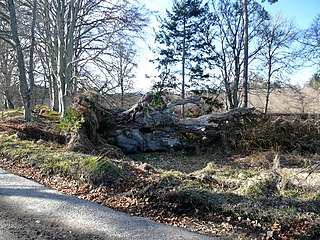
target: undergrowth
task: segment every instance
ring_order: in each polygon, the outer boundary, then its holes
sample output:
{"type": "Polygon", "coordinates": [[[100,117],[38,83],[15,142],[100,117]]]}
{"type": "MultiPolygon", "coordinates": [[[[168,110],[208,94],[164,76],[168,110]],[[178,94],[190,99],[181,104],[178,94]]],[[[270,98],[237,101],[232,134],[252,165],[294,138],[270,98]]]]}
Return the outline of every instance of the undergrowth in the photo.
{"type": "Polygon", "coordinates": [[[276,169],[273,165],[274,158],[278,155],[274,152],[269,152],[261,152],[245,157],[236,157],[221,159],[213,159],[210,154],[200,154],[189,159],[182,157],[178,154],[174,155],[162,154],[148,154],[147,157],[135,156],[138,160],[153,163],[158,162],[157,168],[167,167],[171,162],[171,168],[159,174],[158,179],[142,190],[136,193],[138,199],[148,198],[160,204],[168,203],[168,206],[174,205],[177,213],[181,213],[189,215],[197,215],[199,219],[205,221],[212,219],[228,222],[257,233],[261,236],[268,231],[272,231],[277,237],[288,236],[293,240],[303,235],[306,239],[313,239],[319,232],[319,225],[316,223],[320,213],[320,203],[319,198],[320,182],[316,180],[320,177],[319,173],[315,172],[313,177],[307,181],[308,171],[306,164],[318,161],[307,155],[289,154],[281,154],[280,165],[276,169]],[[187,168],[179,167],[180,171],[175,170],[176,161],[189,167],[195,159],[199,162],[196,166],[191,166],[194,170],[190,172],[187,168]],[[298,235],[294,230],[297,224],[304,227],[298,235]],[[294,164],[295,168],[286,168],[294,164]]]}
{"type": "Polygon", "coordinates": [[[310,153],[320,152],[320,144],[318,140],[320,139],[320,122],[312,120],[303,120],[297,119],[289,120],[282,118],[273,119],[269,118],[270,119],[262,119],[258,121],[246,122],[246,124],[240,124],[235,126],[231,126],[228,130],[224,132],[224,138],[233,148],[245,150],[248,152],[255,151],[267,151],[272,149],[274,150],[288,152],[297,151],[312,152],[310,153]]]}
{"type": "Polygon", "coordinates": [[[62,131],[67,132],[73,131],[78,129],[83,125],[84,121],[84,119],[76,113],[76,111],[71,107],[67,108],[65,115],[63,116],[65,117],[60,118],[58,126],[62,131]]]}
{"type": "Polygon", "coordinates": [[[106,156],[102,157],[72,152],[68,152],[63,150],[62,146],[56,143],[52,142],[25,140],[21,140],[14,134],[12,135],[2,135],[2,140],[0,149],[3,156],[8,159],[8,161],[20,162],[26,165],[42,169],[47,174],[63,174],[68,175],[75,179],[77,179],[97,185],[115,182],[121,177],[122,171],[121,167],[114,163],[106,156]]]}

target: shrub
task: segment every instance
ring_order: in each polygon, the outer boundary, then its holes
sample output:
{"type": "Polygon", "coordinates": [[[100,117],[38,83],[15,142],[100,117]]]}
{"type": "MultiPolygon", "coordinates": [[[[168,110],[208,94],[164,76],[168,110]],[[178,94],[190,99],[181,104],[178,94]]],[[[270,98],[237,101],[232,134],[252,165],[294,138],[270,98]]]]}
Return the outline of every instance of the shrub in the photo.
{"type": "Polygon", "coordinates": [[[100,158],[96,157],[93,157],[85,159],[84,160],[80,162],[80,170],[82,174],[81,178],[87,179],[94,184],[99,185],[99,184],[103,184],[114,183],[121,175],[121,168],[106,157],[100,158]]]}
{"type": "Polygon", "coordinates": [[[74,108],[70,107],[68,108],[67,109],[65,115],[63,118],[60,118],[59,128],[64,131],[66,132],[73,131],[80,128],[84,122],[84,119],[75,112],[74,108]]]}

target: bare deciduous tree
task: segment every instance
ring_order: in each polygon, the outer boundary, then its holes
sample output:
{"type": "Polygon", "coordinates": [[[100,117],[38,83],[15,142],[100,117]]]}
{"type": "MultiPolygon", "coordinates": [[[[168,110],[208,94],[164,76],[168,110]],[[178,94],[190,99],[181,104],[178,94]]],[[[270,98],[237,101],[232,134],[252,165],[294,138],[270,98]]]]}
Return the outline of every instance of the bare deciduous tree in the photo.
{"type": "MultiPolygon", "coordinates": [[[[248,73],[249,63],[248,48],[249,50],[248,41],[248,27],[249,29],[248,22],[248,0],[243,0],[242,7],[243,7],[243,11],[244,31],[244,50],[243,69],[243,107],[248,107],[248,93],[249,89],[248,82],[248,73]]],[[[279,0],[268,0],[268,1],[270,4],[275,3],[279,0]]],[[[264,2],[265,2],[265,0],[261,1],[264,2]]]]}
{"type": "MultiPolygon", "coordinates": [[[[226,108],[229,109],[238,108],[240,104],[241,92],[241,78],[244,56],[244,27],[242,2],[238,0],[234,1],[220,0],[215,0],[213,6],[217,27],[215,31],[216,37],[213,43],[212,51],[218,59],[215,63],[220,72],[224,87],[226,96],[226,108]]],[[[263,46],[257,41],[257,37],[263,22],[269,19],[268,13],[257,3],[253,1],[248,1],[248,43],[251,48],[248,51],[248,58],[250,62],[263,46]]]]}
{"type": "Polygon", "coordinates": [[[42,11],[40,11],[42,22],[38,22],[37,28],[40,34],[39,45],[38,49],[42,65],[47,77],[51,91],[52,105],[60,111],[63,116],[66,106],[76,92],[79,84],[85,85],[99,89],[104,85],[103,81],[108,81],[108,65],[110,60],[114,57],[112,47],[121,36],[131,36],[127,38],[138,37],[148,20],[142,7],[125,0],[115,2],[98,0],[91,1],[87,0],[41,0],[41,7],[42,11]]]}
{"type": "Polygon", "coordinates": [[[114,46],[115,56],[112,69],[113,69],[113,71],[116,75],[115,77],[119,86],[120,90],[121,98],[121,107],[125,106],[124,105],[124,93],[132,88],[132,80],[134,76],[134,72],[133,71],[134,69],[137,65],[135,61],[135,59],[137,52],[133,47],[132,43],[128,41],[126,43],[119,40],[119,43],[114,46]]]}
{"type": "MultiPolygon", "coordinates": [[[[12,35],[12,38],[15,45],[17,55],[17,59],[19,72],[19,77],[20,93],[22,98],[24,109],[24,117],[26,121],[31,121],[32,117],[31,112],[32,108],[31,103],[31,91],[30,86],[27,80],[26,71],[25,61],[18,33],[17,19],[16,14],[15,6],[13,0],[7,0],[7,5],[9,13],[10,19],[10,23],[12,35]]],[[[31,29],[32,32],[35,29],[31,29]]],[[[31,62],[31,57],[30,60],[31,62]]]]}
{"type": "Polygon", "coordinates": [[[304,35],[302,43],[303,43],[306,56],[306,58],[314,64],[318,69],[319,72],[320,70],[320,13],[314,20],[310,27],[304,32],[304,35]]]}
{"type": "Polygon", "coordinates": [[[15,68],[15,63],[16,59],[12,46],[7,43],[3,41],[2,43],[1,41],[0,58],[0,90],[3,95],[4,104],[4,108],[7,109],[13,109],[15,105],[14,106],[13,94],[15,86],[14,82],[15,68]]]}
{"type": "Polygon", "coordinates": [[[267,113],[272,84],[272,81],[284,79],[283,74],[290,73],[294,70],[298,68],[299,64],[299,54],[297,50],[295,50],[295,45],[299,38],[298,30],[297,29],[292,21],[290,22],[285,19],[280,15],[276,15],[274,18],[264,24],[264,28],[262,32],[261,31],[261,36],[265,45],[261,52],[260,57],[262,64],[261,72],[265,72],[266,76],[266,81],[267,91],[264,112],[267,113]]]}

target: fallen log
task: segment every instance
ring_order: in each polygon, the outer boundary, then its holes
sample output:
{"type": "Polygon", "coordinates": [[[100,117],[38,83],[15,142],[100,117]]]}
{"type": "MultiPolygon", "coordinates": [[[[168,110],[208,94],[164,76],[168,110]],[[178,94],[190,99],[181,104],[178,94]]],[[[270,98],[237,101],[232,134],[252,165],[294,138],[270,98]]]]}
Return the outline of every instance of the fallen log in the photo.
{"type": "MultiPolygon", "coordinates": [[[[205,115],[195,118],[181,118],[173,112],[173,108],[180,105],[189,103],[196,104],[201,104],[202,98],[198,96],[195,96],[181,100],[177,100],[169,103],[164,107],[156,109],[149,105],[153,98],[153,94],[151,92],[141,97],[137,103],[127,110],[120,110],[108,109],[108,107],[102,104],[107,101],[102,101],[103,97],[94,92],[87,92],[80,95],[75,102],[75,109],[81,109],[78,112],[84,120],[82,127],[78,131],[82,132],[74,135],[80,138],[87,138],[82,141],[79,139],[72,139],[69,144],[76,143],[76,149],[82,148],[78,144],[84,143],[83,149],[89,150],[87,146],[102,149],[104,144],[114,145],[126,152],[170,151],[182,149],[184,145],[183,139],[179,137],[179,134],[192,133],[200,137],[213,138],[219,138],[221,126],[244,119],[253,114],[255,110],[252,108],[242,108],[236,109],[223,113],[216,113],[205,115]],[[88,144],[88,140],[92,142],[92,145],[88,144]]],[[[68,149],[74,148],[69,145],[68,149]]]]}

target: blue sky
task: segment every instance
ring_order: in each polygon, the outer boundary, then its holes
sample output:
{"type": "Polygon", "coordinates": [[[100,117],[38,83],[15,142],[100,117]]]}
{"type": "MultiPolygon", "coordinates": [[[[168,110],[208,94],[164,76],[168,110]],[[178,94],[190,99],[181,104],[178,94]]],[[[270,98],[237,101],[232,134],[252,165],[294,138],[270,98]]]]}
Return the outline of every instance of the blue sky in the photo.
{"type": "MultiPolygon", "coordinates": [[[[298,28],[308,28],[312,23],[316,16],[320,15],[320,0],[280,0],[276,3],[271,5],[268,3],[264,3],[262,4],[265,8],[270,14],[274,15],[280,12],[283,16],[284,15],[287,19],[292,20],[296,23],[298,28]]],[[[291,83],[295,84],[302,85],[306,82],[311,78],[315,71],[315,67],[305,67],[296,72],[291,78],[291,83]]]]}
{"type": "MultiPolygon", "coordinates": [[[[265,8],[270,14],[274,15],[280,12],[284,16],[289,20],[294,20],[298,28],[306,28],[310,26],[314,19],[320,12],[320,0],[280,0],[276,3],[271,5],[266,2],[262,4],[265,8]]],[[[153,57],[152,52],[148,49],[148,45],[152,47],[153,43],[152,30],[149,30],[150,35],[147,41],[142,48],[142,56],[139,62],[139,68],[137,74],[137,81],[138,90],[144,89],[145,90],[151,86],[150,82],[144,78],[145,74],[151,75],[155,75],[155,66],[147,61],[153,57]]],[[[161,16],[165,17],[165,13],[166,9],[171,10],[173,0],[139,0],[140,3],[144,3],[146,7],[153,11],[157,11],[161,16]]],[[[293,76],[291,78],[292,83],[301,85],[310,79],[314,72],[314,68],[304,68],[300,70],[293,76]]],[[[155,18],[153,18],[153,23],[151,27],[155,27],[156,23],[155,18]]],[[[257,0],[257,1],[261,3],[261,0],[257,0]]]]}
{"type": "MultiPolygon", "coordinates": [[[[280,0],[274,4],[270,4],[266,2],[262,4],[271,14],[275,14],[280,11],[285,16],[290,19],[295,19],[299,27],[308,27],[311,23],[314,18],[320,13],[320,0],[280,0]]],[[[140,2],[146,4],[147,7],[155,11],[159,11],[159,14],[164,14],[166,9],[171,9],[172,4],[173,0],[140,0],[140,2]]]]}
{"type": "Polygon", "coordinates": [[[290,19],[294,19],[298,26],[299,27],[303,28],[307,28],[312,22],[315,17],[319,14],[320,14],[320,0],[280,0],[276,3],[271,5],[268,3],[264,3],[262,4],[266,9],[268,12],[274,15],[278,12],[280,12],[285,16],[290,19]]]}

